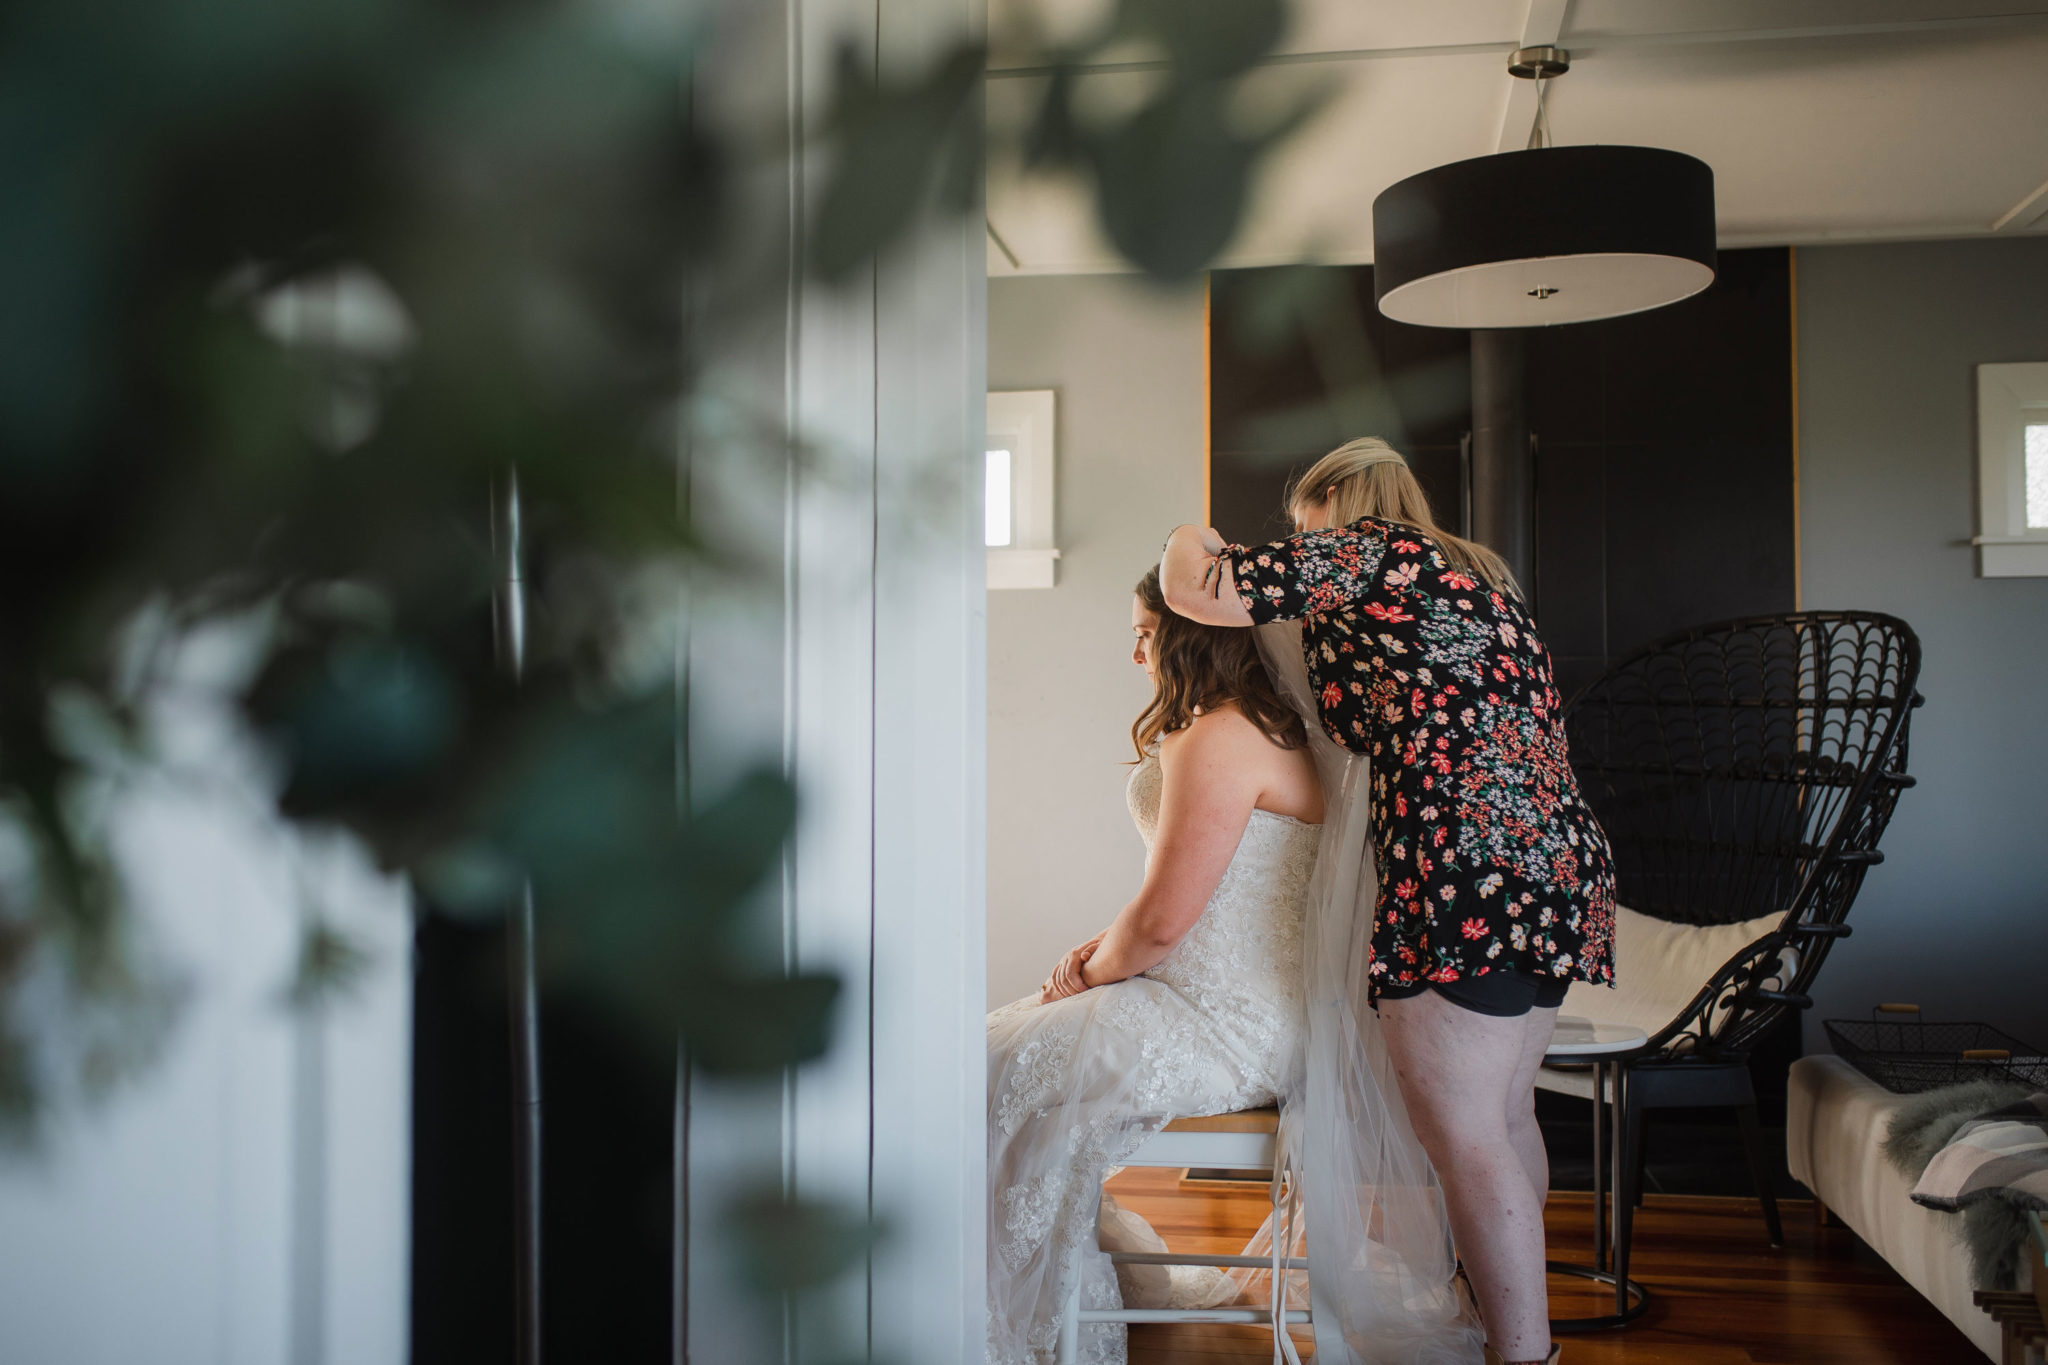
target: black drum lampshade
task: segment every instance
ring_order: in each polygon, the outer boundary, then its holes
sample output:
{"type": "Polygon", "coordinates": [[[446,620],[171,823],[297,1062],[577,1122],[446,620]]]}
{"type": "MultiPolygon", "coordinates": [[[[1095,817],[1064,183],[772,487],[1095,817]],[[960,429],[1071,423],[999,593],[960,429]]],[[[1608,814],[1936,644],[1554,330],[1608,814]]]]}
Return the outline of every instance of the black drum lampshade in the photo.
{"type": "Polygon", "coordinates": [[[1704,290],[1715,278],[1716,248],[1713,173],[1704,162],[1679,152],[1644,147],[1591,145],[1541,148],[1497,154],[1440,166],[1393,184],[1374,200],[1374,274],[1378,308],[1390,319],[1417,325],[1474,329],[1533,327],[1617,317],[1674,303],[1704,290]]]}

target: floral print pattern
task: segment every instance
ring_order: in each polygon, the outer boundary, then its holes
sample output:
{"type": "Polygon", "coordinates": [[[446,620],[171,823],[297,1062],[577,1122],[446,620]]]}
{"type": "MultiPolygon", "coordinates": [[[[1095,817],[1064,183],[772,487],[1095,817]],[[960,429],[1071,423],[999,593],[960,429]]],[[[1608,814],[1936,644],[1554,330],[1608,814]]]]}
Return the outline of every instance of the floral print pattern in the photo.
{"type": "Polygon", "coordinates": [[[1550,659],[1521,601],[1453,568],[1433,538],[1400,523],[1366,517],[1345,527],[1309,532],[1256,548],[1225,547],[1239,597],[1256,622],[1303,618],[1303,649],[1325,728],[1336,742],[1373,759],[1370,794],[1380,887],[1373,937],[1371,988],[1459,980],[1506,968],[1558,980],[1612,984],[1614,878],[1610,848],[1572,773],[1550,659]]]}

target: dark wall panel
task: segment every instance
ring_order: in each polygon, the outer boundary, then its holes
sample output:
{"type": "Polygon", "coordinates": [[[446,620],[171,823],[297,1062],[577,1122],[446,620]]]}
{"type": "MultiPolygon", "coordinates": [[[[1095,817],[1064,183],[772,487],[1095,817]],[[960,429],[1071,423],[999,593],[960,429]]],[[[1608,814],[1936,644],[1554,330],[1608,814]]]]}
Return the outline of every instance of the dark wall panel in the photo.
{"type": "MultiPolygon", "coordinates": [[[[1724,252],[1716,285],[1690,301],[1639,316],[1527,333],[1529,423],[1536,447],[1536,608],[1568,694],[1618,656],[1670,631],[1726,617],[1794,608],[1790,258],[1777,249],[1724,252]]],[[[1211,516],[1232,540],[1267,539],[1286,531],[1277,506],[1289,475],[1347,438],[1379,434],[1409,455],[1444,526],[1465,529],[1461,443],[1470,425],[1469,333],[1388,323],[1373,309],[1371,267],[1220,272],[1211,285],[1211,516]],[[1307,311],[1291,330],[1273,324],[1290,306],[1307,311]]]]}
{"type": "Polygon", "coordinates": [[[1608,623],[1608,536],[1586,531],[1606,526],[1607,466],[1601,447],[1588,444],[1555,444],[1541,443],[1537,471],[1537,537],[1542,630],[1552,654],[1560,689],[1568,695],[1601,670],[1607,657],[1608,623]]]}
{"type": "Polygon", "coordinates": [[[1469,424],[1470,370],[1466,334],[1390,323],[1373,308],[1371,270],[1282,268],[1220,272],[1211,278],[1211,517],[1225,537],[1244,544],[1273,539],[1291,530],[1281,505],[1287,483],[1320,455],[1359,435],[1380,435],[1408,454],[1443,519],[1463,527],[1460,443],[1469,424]]]}
{"type": "MultiPolygon", "coordinates": [[[[591,1001],[549,993],[542,999],[544,1343],[553,1360],[656,1361],[667,1359],[670,1331],[673,1069],[607,1021],[591,1001]]],[[[513,1359],[514,1279],[512,1108],[505,932],[428,911],[417,933],[414,1047],[413,1228],[410,1360],[416,1365],[470,1365],[513,1359]]],[[[541,952],[548,953],[549,921],[543,917],[541,952]]]]}

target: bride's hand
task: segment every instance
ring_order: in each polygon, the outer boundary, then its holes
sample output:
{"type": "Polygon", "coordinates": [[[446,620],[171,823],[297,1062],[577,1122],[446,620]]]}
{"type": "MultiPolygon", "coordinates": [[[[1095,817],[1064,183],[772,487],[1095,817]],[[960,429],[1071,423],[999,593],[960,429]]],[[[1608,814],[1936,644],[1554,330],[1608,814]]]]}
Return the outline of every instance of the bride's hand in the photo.
{"type": "Polygon", "coordinates": [[[1045,1004],[1077,994],[1090,988],[1082,977],[1082,969],[1095,952],[1106,934],[1106,930],[1086,942],[1069,951],[1055,967],[1052,974],[1041,988],[1040,1004],[1045,1004]]]}

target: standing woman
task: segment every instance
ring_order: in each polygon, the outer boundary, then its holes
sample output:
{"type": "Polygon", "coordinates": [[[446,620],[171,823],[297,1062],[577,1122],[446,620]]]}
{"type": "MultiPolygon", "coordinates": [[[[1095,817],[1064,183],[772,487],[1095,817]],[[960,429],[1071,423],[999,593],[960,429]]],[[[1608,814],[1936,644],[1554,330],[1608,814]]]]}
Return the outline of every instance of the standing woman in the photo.
{"type": "Polygon", "coordinates": [[[1297,535],[1253,549],[1225,544],[1212,529],[1182,525],[1167,542],[1159,576],[1173,611],[1205,624],[1245,626],[1301,618],[1306,668],[1329,736],[1371,762],[1370,810],[1378,878],[1369,985],[1410,1120],[1442,1183],[1450,1226],[1487,1330],[1489,1361],[1541,1363],[1556,1358],[1549,1339],[1542,1212],[1549,1166],[1534,1115],[1534,1082],[1569,981],[1611,983],[1614,883],[1609,847],[1572,774],[1550,660],[1505,563],[1489,549],[1439,530],[1407,462],[1383,441],[1364,437],[1320,459],[1289,491],[1297,535]]]}

